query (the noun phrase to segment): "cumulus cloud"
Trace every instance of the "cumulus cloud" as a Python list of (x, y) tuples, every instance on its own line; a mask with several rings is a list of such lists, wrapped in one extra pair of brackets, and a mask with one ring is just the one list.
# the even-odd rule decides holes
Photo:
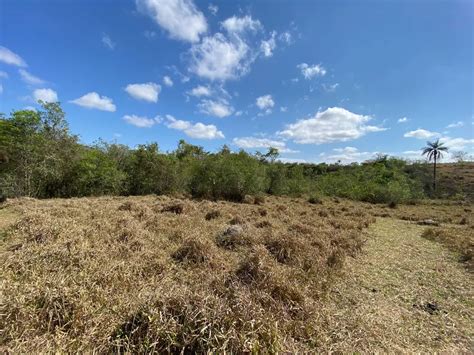
[(101, 96), (95, 92), (90, 92), (77, 99), (69, 101), (69, 102), (85, 108), (103, 110), (101, 111), (116, 112), (116, 107), (111, 99), (105, 96)]
[(386, 130), (383, 128), (366, 124), (372, 119), (372, 117), (353, 113), (343, 108), (333, 107), (323, 111), (318, 111), (313, 117), (306, 119), (301, 119), (294, 123), (287, 125), (283, 131), (277, 132), (281, 136), (290, 139), (300, 144), (320, 144), (341, 141), (347, 141), (359, 138), (370, 132), (376, 132)]
[(432, 132), (424, 129), (419, 129), (411, 131), (405, 133), (404, 136), (405, 137), (409, 138), (424, 139), (428, 139), (434, 137), (441, 135), (440, 134), (436, 132)]
[(404, 123), (408, 122), (408, 118), (406, 117), (401, 117), (403, 118), (399, 118), (397, 122), (400, 123)]
[(158, 101), (158, 97), (161, 90), (161, 86), (155, 83), (149, 82), (148, 83), (136, 84), (130, 84), (124, 89), (129, 95), (138, 100), (142, 100), (144, 101), (156, 103)]
[(379, 152), (368, 152), (360, 151), (354, 147), (345, 147), (343, 148), (339, 148), (333, 149), (331, 153), (322, 153), (319, 155), (319, 159), (325, 162), (333, 163), (338, 162), (345, 164), (356, 162), (361, 162), (365, 161), (374, 157)]
[(305, 79), (309, 80), (317, 76), (324, 76), (326, 73), (326, 69), (319, 64), (314, 65), (310, 65), (306, 63), (302, 63), (296, 66), (298, 67), (296, 68), (300, 69), (301, 73)]
[(19, 69), (19, 73), (23, 81), (27, 83), (27, 84), (36, 85), (41, 85), (45, 83), (46, 82), (42, 79), (33, 75), (27, 71), (23, 69)]
[(207, 22), (202, 12), (199, 11), (192, 0), (136, 0), (138, 10), (149, 16), (160, 26), (169, 33), (170, 37), (176, 39), (191, 42), (198, 42), (201, 35), (207, 32), (208, 27)]
[(273, 147), (278, 149), (280, 153), (296, 153), (299, 151), (292, 150), (285, 145), (287, 144), (283, 141), (271, 140), (272, 139), (253, 137), (242, 137), (233, 139), (233, 144), (240, 148), (246, 149), (267, 148)]
[(188, 136), (192, 138), (203, 139), (220, 139), (225, 138), (223, 133), (217, 129), (216, 125), (206, 125), (199, 122), (194, 124), (188, 121), (181, 120), (177, 119), (170, 115), (166, 115), (167, 121), (166, 126), (169, 128), (182, 131)]
[(227, 38), (221, 33), (217, 33), (212, 36), (205, 37), (201, 43), (193, 45), (190, 51), (191, 57), (191, 64), (189, 70), (199, 76), (211, 80), (219, 80), (224, 81), (230, 79), (235, 79), (245, 74), (249, 71), (249, 66), (254, 59), (250, 54), (250, 48), (242, 39), (236, 36), (231, 40)]
[(221, 118), (227, 117), (227, 116), (231, 115), (234, 110), (225, 99), (220, 99), (216, 101), (214, 100), (209, 100), (205, 99), (199, 104), (200, 112)]
[(175, 84), (173, 83), (172, 79), (168, 76), (164, 76), (163, 78), (163, 82), (166, 86), (171, 87)]
[(116, 43), (112, 41), (112, 40), (108, 34), (104, 33), (102, 35), (102, 42), (106, 48), (111, 49), (109, 50), (114, 50)]
[(263, 40), (262, 39), (260, 48), (262, 52), (265, 57), (270, 57), (273, 55), (273, 51), (274, 51), (276, 47), (276, 43), (275, 36), (276, 38), (276, 33), (277, 32), (273, 31), (270, 38), (267, 40)]
[(149, 118), (144, 116), (130, 115), (126, 115), (122, 117), (124, 121), (130, 124), (140, 128), (149, 128), (161, 122), (161, 117), (157, 116), (154, 118)]
[(222, 27), (228, 32), (233, 34), (237, 34), (242, 33), (246, 31), (252, 31), (254, 32), (260, 30), (262, 26), (259, 20), (254, 20), (251, 16), (247, 15), (243, 17), (238, 17), (234, 16), (229, 18), (222, 22)]
[(0, 61), (10, 65), (13, 65), (21, 67), (27, 67), (27, 65), (25, 61), (17, 54), (13, 52), (7, 48), (2, 46), (0, 46)]
[(462, 127), (464, 126), (464, 122), (460, 121), (457, 121), (459, 122), (455, 122), (450, 124), (445, 128), (457, 128)]
[(256, 105), (262, 110), (270, 109), (274, 107), (275, 103), (271, 95), (263, 95), (265, 96), (261, 96), (256, 99)]
[(211, 91), (208, 87), (199, 85), (188, 92), (189, 95), (196, 97), (200, 97), (204, 96), (206, 97), (211, 96), (212, 92)]
[(33, 97), (35, 101), (37, 101), (41, 100), (45, 102), (56, 102), (58, 101), (58, 97), (57, 93), (53, 90), (48, 88), (43, 88), (41, 89), (37, 89), (33, 91)]

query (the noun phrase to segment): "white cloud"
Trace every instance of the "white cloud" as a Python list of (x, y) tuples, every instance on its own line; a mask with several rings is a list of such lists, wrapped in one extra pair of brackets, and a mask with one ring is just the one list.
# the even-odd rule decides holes
[(208, 9), (211, 13), (211, 14), (215, 16), (217, 14), (218, 10), (218, 6), (211, 3), (211, 4), (208, 5)]
[(3, 94), (4, 88), (3, 90), (3, 86), (4, 85), (0, 84), (0, 94)]
[(281, 112), (287, 112), (287, 107), (285, 106), (281, 106), (280, 109)]
[(184, 132), (188, 136), (193, 138), (202, 139), (220, 139), (225, 138), (223, 133), (217, 129), (217, 127), (213, 125), (206, 125), (199, 122), (195, 124), (188, 121), (181, 120), (175, 119), (172, 115), (167, 115), (167, 122), (166, 126), (169, 128), (179, 130)]
[(192, 0), (136, 0), (137, 7), (141, 12), (146, 14), (152, 18), (156, 23), (168, 32), (171, 38), (191, 42), (198, 42), (201, 35), (207, 32), (208, 25), (203, 13), (198, 10)]
[(3, 71), (0, 71), (0, 78), (8, 79), (7, 78), (9, 77), (7, 73)]
[(254, 59), (250, 54), (250, 48), (244, 41), (237, 36), (234, 36), (233, 40), (228, 40), (222, 33), (216, 33), (215, 35), (204, 38), (201, 43), (193, 45), (190, 51), (191, 57), (191, 64), (189, 70), (199, 76), (211, 80), (223, 80), (234, 79), (246, 74), (249, 70), (249, 66)]
[(431, 137), (439, 136), (440, 134), (436, 132), (432, 132), (424, 129), (419, 129), (411, 131), (405, 133), (404, 136), (405, 137), (409, 138), (424, 139), (433, 138)]
[(464, 122), (460, 121), (457, 121), (459, 122), (455, 122), (450, 124), (445, 128), (457, 128), (462, 127), (464, 126)]
[(243, 17), (238, 17), (234, 16), (227, 19), (221, 24), (224, 29), (230, 33), (235, 34), (242, 33), (246, 31), (252, 31), (254, 32), (260, 30), (262, 26), (259, 20), (253, 20), (251, 16), (247, 15)]
[(168, 76), (164, 76), (163, 78), (163, 82), (166, 86), (171, 87), (175, 84), (173, 83), (172, 79)]
[(459, 138), (443, 137), (441, 139), (440, 137), (440, 142), (444, 143), (445, 146), (451, 151), (460, 151), (467, 150), (472, 151), (474, 148), (474, 139)]
[(21, 67), (27, 67), (27, 65), (25, 61), (18, 55), (7, 48), (2, 46), (0, 46), (0, 61), (10, 65), (13, 65)]
[(211, 96), (211, 90), (207, 87), (199, 85), (188, 92), (189, 95), (197, 97), (208, 96), (206, 97)]
[(302, 164), (309, 163), (307, 160), (299, 158), (278, 158), (277, 160), (283, 163), (294, 164), (294, 163), (298, 164)]
[(408, 122), (408, 118), (406, 117), (401, 117), (403, 118), (399, 118), (397, 122), (400, 123), (404, 123)]
[(23, 81), (29, 84), (34, 85), (41, 85), (45, 83), (46, 82), (42, 79), (33, 75), (27, 71), (23, 69), (19, 69), (19, 73)]
[(374, 157), (378, 152), (360, 152), (357, 148), (353, 147), (346, 147), (344, 148), (337, 148), (332, 150), (332, 153), (328, 154), (329, 153), (322, 153), (319, 155), (319, 159), (326, 162), (332, 163), (339, 162), (345, 164), (356, 162), (361, 162), (365, 161)]
[(42, 89), (37, 89), (33, 91), (33, 97), (35, 101), (37, 101), (41, 100), (45, 102), (57, 102), (58, 98), (57, 93), (53, 90), (48, 88), (44, 88)]
[(256, 100), (256, 105), (262, 110), (270, 109), (274, 107), (275, 103), (271, 95), (263, 95), (265, 96), (258, 97)]
[(161, 119), (158, 115), (154, 118), (150, 118), (142, 116), (132, 115), (125, 115), (124, 117), (123, 115), (123, 120), (130, 124), (140, 128), (149, 128), (161, 122)]
[(113, 104), (113, 100), (105, 96), (101, 97), (98, 93), (94, 92), (90, 92), (77, 99), (69, 101), (69, 102), (86, 108), (102, 110), (102, 111), (115, 112), (117, 107)]
[(264, 148), (268, 148), (272, 147), (278, 149), (280, 153), (297, 153), (297, 151), (292, 150), (286, 146), (286, 142), (282, 141), (273, 140), (265, 138), (249, 137), (242, 137), (233, 139), (233, 144), (240, 148), (247, 149)]
[(294, 123), (287, 125), (283, 131), (277, 132), (281, 136), (293, 140), (297, 143), (304, 144), (320, 144), (341, 141), (347, 141), (359, 138), (370, 132), (376, 132), (385, 130), (385, 128), (367, 125), (367, 124), (373, 117), (353, 113), (343, 108), (333, 107), (321, 112), (319, 110), (313, 117), (306, 119), (301, 119)]
[(142, 100), (144, 101), (156, 103), (158, 101), (158, 97), (161, 90), (161, 86), (155, 83), (149, 82), (148, 83), (136, 84), (129, 84), (125, 89), (126, 92), (134, 98), (138, 100)]
[(329, 92), (335, 92), (337, 88), (340, 85), (337, 83), (333, 84), (322, 84), (322, 86), (324, 90), (324, 91)]
[(293, 40), (290, 32), (286, 31), (287, 32), (284, 32), (279, 35), (279, 39), (287, 44), (291, 44)]
[(305, 79), (309, 80), (316, 76), (324, 76), (326, 73), (326, 69), (319, 64), (313, 65), (309, 65), (306, 63), (302, 63), (298, 65), (297, 64), (297, 68), (301, 70), (301, 74), (303, 75)]
[(217, 101), (204, 99), (199, 105), (201, 112), (204, 113), (221, 118), (231, 115), (234, 110), (225, 99), (220, 99)]
[(102, 35), (102, 42), (104, 45), (106, 47), (111, 50), (114, 50), (116, 43), (112, 41), (112, 40), (108, 34), (104, 33)]
[(276, 45), (276, 41), (275, 39), (276, 33), (277, 32), (273, 31), (270, 39), (266, 40), (263, 40), (262, 39), (260, 48), (263, 53), (265, 57), (271, 57), (273, 54), (274, 49), (275, 51)]

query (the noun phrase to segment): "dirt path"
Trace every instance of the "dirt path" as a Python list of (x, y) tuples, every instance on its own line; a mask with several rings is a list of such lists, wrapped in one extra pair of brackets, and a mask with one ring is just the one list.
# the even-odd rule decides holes
[(474, 279), (457, 260), (457, 256), (438, 244), (420, 237), (424, 227), (393, 219), (380, 218), (369, 229), (370, 236), (363, 255), (349, 262), (347, 274), (330, 291), (330, 301), (327, 305), (329, 328), (333, 330), (328, 336), (328, 344), (334, 344), (327, 350), (364, 351), (413, 351), (430, 352), (434, 351), (469, 352), (474, 351), (473, 343), (474, 335), (474, 303), (473, 299)]

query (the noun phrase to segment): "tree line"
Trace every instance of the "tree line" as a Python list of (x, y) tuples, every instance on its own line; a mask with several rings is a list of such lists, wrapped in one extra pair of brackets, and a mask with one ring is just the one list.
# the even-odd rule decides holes
[(270, 194), (295, 196), (308, 195), (318, 196), (322, 195), (337, 196), (376, 203), (387, 202), (402, 202), (425, 197), (430, 191), (428, 172), (424, 164), (411, 164), (399, 159), (382, 156), (368, 162), (346, 166), (338, 164), (286, 164), (279, 162), (277, 149), (271, 148), (265, 153), (250, 154), (242, 150), (233, 153), (226, 145), (217, 152), (207, 152), (201, 147), (180, 140), (176, 149), (171, 152), (161, 152), (157, 143), (141, 144), (134, 148), (119, 144), (100, 141), (92, 145), (81, 144), (78, 137), (70, 132), (64, 113), (59, 103), (42, 103), (40, 111), (26, 110), (13, 111), (9, 117), (0, 116), (0, 194), (9, 197), (26, 196), (38, 198), (72, 197), (108, 195), (134, 195), (183, 193), (196, 198), (219, 199), (242, 201), (246, 195)]

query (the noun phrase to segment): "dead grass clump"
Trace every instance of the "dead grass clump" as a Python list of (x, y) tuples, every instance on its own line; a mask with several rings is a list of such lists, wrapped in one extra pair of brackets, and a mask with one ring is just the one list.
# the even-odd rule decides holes
[(182, 263), (193, 264), (201, 264), (206, 263), (210, 261), (209, 246), (199, 240), (193, 239), (186, 239), (182, 244), (172, 255), (173, 259), (177, 261)]
[(319, 197), (315, 196), (311, 196), (308, 200), (309, 203), (312, 204), (321, 204), (323, 203), (321, 199)]
[(59, 233), (58, 226), (50, 219), (45, 216), (38, 214), (32, 214), (34, 215), (27, 216), (21, 219), (16, 225), (14, 229), (18, 232), (24, 235), (27, 242), (32, 242), (41, 244), (49, 241), (53, 241), (58, 238)]
[(288, 231), (293, 232), (294, 232), (297, 234), (308, 235), (312, 233), (313, 231), (311, 228), (302, 224), (293, 224), (288, 227)]
[(322, 210), (318, 212), (318, 215), (321, 217), (325, 218), (329, 216), (329, 214), (326, 210)]
[(38, 315), (39, 327), (44, 331), (49, 332), (53, 332), (57, 330), (67, 331), (71, 326), (74, 314), (74, 308), (73, 303), (68, 300), (64, 295), (58, 294), (54, 295), (44, 293), (37, 297), (34, 301), (35, 308)]
[(184, 211), (184, 204), (180, 202), (175, 202), (163, 207), (161, 211), (164, 212), (168, 212), (178, 214), (182, 214)]
[(234, 216), (229, 222), (229, 224), (234, 225), (243, 225), (245, 222), (243, 218), (239, 216)]
[(240, 263), (236, 271), (236, 275), (240, 281), (245, 284), (262, 283), (270, 279), (271, 271), (267, 258), (267, 254), (265, 250), (260, 248), (257, 248)]
[(209, 221), (210, 220), (215, 219), (221, 216), (221, 215), (220, 211), (216, 210), (211, 210), (213, 211), (209, 211), (205, 216), (205, 220)]
[(255, 227), (258, 228), (265, 228), (272, 227), (272, 226), (271, 222), (270, 222), (266, 220), (262, 220), (264, 221), (260, 221), (255, 224)]
[(260, 208), (258, 211), (260, 216), (264, 217), (268, 215), (268, 211), (266, 209)]
[(265, 203), (265, 197), (262, 195), (256, 195), (254, 199), (254, 204), (259, 205), (261, 205)]
[(132, 211), (134, 204), (130, 201), (126, 201), (118, 207), (118, 210), (121, 211)]
[(285, 264), (296, 264), (302, 256), (302, 252), (304, 247), (302, 243), (295, 238), (291, 236), (283, 236), (285, 237), (272, 238), (265, 243), (266, 248), (275, 259), (279, 262)]
[(226, 249), (233, 250), (240, 246), (245, 246), (251, 244), (251, 240), (244, 234), (243, 228), (239, 225), (232, 225), (226, 229), (223, 233), (219, 234), (216, 238), (216, 243), (217, 245)]
[(119, 353), (126, 352), (134, 352), (147, 351), (152, 339), (149, 333), (150, 329), (150, 324), (152, 320), (151, 316), (143, 310), (140, 310), (132, 315), (114, 331), (109, 340), (112, 344), (115, 351)]

